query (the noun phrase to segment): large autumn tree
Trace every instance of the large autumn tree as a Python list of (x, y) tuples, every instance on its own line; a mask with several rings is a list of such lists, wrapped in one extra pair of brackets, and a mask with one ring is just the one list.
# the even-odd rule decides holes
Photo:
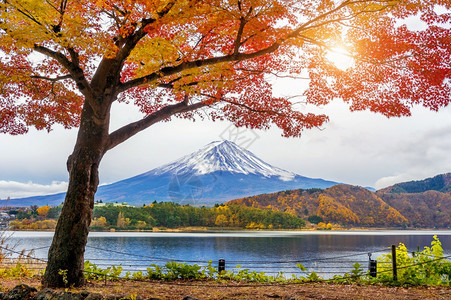
[[(53, 125), (60, 124), (67, 128), (79, 127), (74, 152), (68, 157), (69, 187), (50, 251), (43, 284), (47, 286), (64, 286), (59, 270), (67, 270), (68, 284), (83, 285), (83, 262), (95, 194), (99, 181), (98, 168), (103, 156), (111, 149), (154, 124), (172, 117), (195, 118), (197, 111), (209, 112), (211, 119), (229, 120), (237, 126), (264, 129), (274, 125), (281, 128), (284, 136), (299, 136), (304, 129), (321, 126), (329, 117), (297, 110), (294, 99), (274, 97), (268, 76), (309, 77), (309, 89), (300, 92), (308, 104), (323, 105), (338, 97), (349, 103), (351, 110), (369, 110), (389, 116), (407, 116), (415, 103), (436, 110), (448, 104), (450, 97), (450, 15), (436, 12), (451, 9), (450, 0), (146, 0), (1, 0), (0, 5), (0, 133), (23, 134), (29, 127), (50, 130)], [(117, 101), (137, 105), (143, 113), (143, 118), (110, 132), (110, 109)], [(347, 70), (341, 70), (327, 59), (330, 51), (338, 48), (353, 57), (354, 63)], [(426, 25), (422, 31), (411, 31), (401, 21), (414, 15)]]

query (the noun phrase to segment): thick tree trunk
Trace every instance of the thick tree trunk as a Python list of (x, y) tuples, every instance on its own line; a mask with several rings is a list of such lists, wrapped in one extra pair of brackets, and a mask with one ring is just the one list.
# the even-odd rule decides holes
[(74, 151), (68, 160), (69, 184), (65, 200), (48, 255), (48, 263), (42, 282), (43, 286), (52, 287), (79, 286), (85, 283), (83, 271), (84, 267), (84, 254), (88, 236), (94, 202), (94, 196), (99, 183), (98, 168), (104, 153), (108, 137), (108, 121), (101, 121), (94, 114), (89, 106), (85, 105), (82, 114), (82, 118), (77, 140)]

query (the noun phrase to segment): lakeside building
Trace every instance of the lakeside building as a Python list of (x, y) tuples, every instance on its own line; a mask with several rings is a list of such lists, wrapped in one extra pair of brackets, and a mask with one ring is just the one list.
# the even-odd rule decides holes
[(14, 214), (10, 214), (2, 211), (1, 213), (0, 211), (0, 229), (3, 230), (8, 228), (9, 226), (10, 221), (15, 220), (16, 216)]

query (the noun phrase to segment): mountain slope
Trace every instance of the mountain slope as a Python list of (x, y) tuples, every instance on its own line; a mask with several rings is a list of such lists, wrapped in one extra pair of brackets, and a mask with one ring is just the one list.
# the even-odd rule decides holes
[(422, 180), (399, 183), (389, 187), (377, 191), (377, 195), (387, 203), (402, 213), (414, 227), (430, 227), (451, 228), (451, 173), (446, 173)]
[(378, 193), (381, 199), (404, 215), (408, 219), (410, 224), (415, 227), (426, 227), (431, 228), (435, 227), (442, 228), (451, 228), (451, 193), (445, 193), (431, 190), (421, 193)]
[[(105, 202), (125, 202), (135, 205), (140, 205), (156, 201), (171, 201), (183, 204), (202, 205), (211, 205), (237, 198), (288, 189), (303, 188), (325, 188), (338, 184), (335, 182), (305, 177), (270, 165), (263, 161), (247, 150), (229, 141), (217, 141), (209, 144), (197, 151), (185, 156), (174, 162), (162, 166), (145, 173), (108, 185), (100, 186), (96, 194), (96, 199)], [(65, 193), (56, 195), (35, 197), (9, 200), (8, 205), (12, 206), (45, 205), (56, 205), (62, 203)]]
[(227, 204), (236, 204), (260, 208), (266, 208), (278, 211), (286, 211), (305, 219), (309, 216), (319, 215), (325, 222), (336, 223), (346, 225), (351, 225), (371, 227), (376, 226), (404, 226), (408, 221), (403, 215), (384, 201), (374, 193), (362, 187), (347, 185), (336, 185), (324, 190), (317, 189), (307, 190), (289, 190), (281, 192), (248, 197), (227, 202)]

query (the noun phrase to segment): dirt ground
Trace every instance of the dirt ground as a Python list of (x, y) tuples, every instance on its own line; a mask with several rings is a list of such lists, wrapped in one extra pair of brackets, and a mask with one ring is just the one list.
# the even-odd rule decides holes
[[(182, 299), (187, 295), (200, 299), (294, 299), (394, 299), (451, 299), (451, 287), (411, 287), (407, 288), (397, 287), (346, 285), (323, 283), (312, 283), (281, 285), (275, 284), (266, 285), (260, 284), (232, 283), (234, 282), (221, 283), (202, 281), (178, 281), (172, 282), (150, 281), (145, 282), (137, 281), (108, 281), (105, 286), (105, 282), (91, 282), (82, 289), (69, 289), (73, 292), (86, 290), (104, 295), (140, 296), (144, 299), (156, 298), (161, 299)], [(24, 283), (40, 289), (39, 279), (0, 279), (0, 288), (3, 293), (20, 283)]]

